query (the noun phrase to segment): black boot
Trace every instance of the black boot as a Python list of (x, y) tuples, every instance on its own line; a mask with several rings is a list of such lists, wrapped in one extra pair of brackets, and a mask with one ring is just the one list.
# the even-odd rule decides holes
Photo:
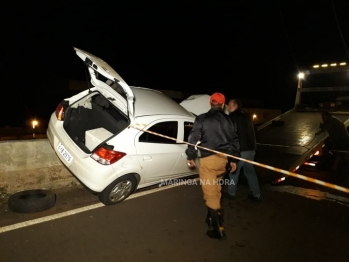
[(225, 210), (222, 209), (218, 210), (218, 215), (220, 224), (223, 226), (224, 220), (224, 211)]
[(209, 209), (209, 218), (211, 218), (212, 224), (212, 230), (208, 229), (207, 234), (210, 238), (223, 239), (226, 237), (224, 228), (223, 223), (223, 214), (222, 210), (217, 210)]
[(205, 221), (207, 223), (208, 227), (208, 231), (212, 231), (214, 229), (212, 219), (210, 212), (210, 211), (209, 207), (208, 210), (207, 215)]

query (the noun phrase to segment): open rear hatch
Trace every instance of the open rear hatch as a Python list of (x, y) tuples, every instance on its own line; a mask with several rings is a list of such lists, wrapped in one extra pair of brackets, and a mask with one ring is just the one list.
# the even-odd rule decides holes
[(64, 129), (71, 138), (81, 149), (87, 153), (91, 153), (102, 144), (125, 129), (133, 119), (134, 109), (134, 95), (131, 89), (123, 79), (105, 62), (101, 59), (85, 51), (75, 48), (76, 53), (84, 62), (88, 69), (91, 79), (92, 87), (85, 97), (73, 102), (70, 106), (66, 104), (61, 106), (64, 111)]
[(92, 85), (98, 89), (101, 93), (109, 99), (113, 101), (113, 103), (127, 115), (129, 116), (134, 114), (134, 95), (132, 90), (127, 84), (113, 68), (101, 59), (87, 52), (80, 49), (74, 48), (77, 54), (84, 62), (87, 67), (90, 74), (91, 80)]

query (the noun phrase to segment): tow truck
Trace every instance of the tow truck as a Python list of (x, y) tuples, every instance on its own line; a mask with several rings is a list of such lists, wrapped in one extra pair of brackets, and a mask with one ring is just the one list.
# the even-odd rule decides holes
[[(294, 108), (257, 127), (257, 148), (256, 161), (267, 165), (294, 172), (301, 168), (311, 167), (317, 170), (322, 167), (324, 153), (328, 139), (328, 132), (316, 135), (322, 122), (321, 111), (330, 111), (332, 115), (343, 121), (347, 128), (349, 125), (349, 68), (345, 62), (335, 63), (314, 65), (312, 68), (306, 68), (298, 73), (298, 82)], [(208, 102), (209, 96), (196, 95), (188, 98), (180, 103), (184, 107), (189, 111), (196, 115), (203, 113), (208, 111)], [(279, 176), (271, 182), (275, 184), (285, 180), (287, 177)]]
[[(329, 111), (334, 116), (343, 121), (347, 129), (349, 125), (349, 106), (343, 101), (347, 100), (349, 93), (349, 68), (345, 62), (340, 63), (335, 63), (315, 65), (310, 69), (306, 69), (298, 74), (298, 81), (297, 90), (294, 108), (273, 120), (266, 123), (258, 128), (258, 140), (259, 152), (256, 161), (294, 172), (301, 168), (311, 168), (319, 171), (327, 166), (331, 159), (329, 138), (327, 133), (323, 133), (319, 135), (314, 135), (320, 128), (322, 121), (320, 112)], [(277, 183), (286, 179), (282, 177), (273, 182)]]

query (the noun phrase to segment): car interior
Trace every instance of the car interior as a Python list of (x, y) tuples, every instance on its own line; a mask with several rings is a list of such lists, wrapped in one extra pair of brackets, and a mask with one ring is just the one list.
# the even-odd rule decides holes
[(103, 128), (113, 134), (113, 136), (119, 133), (128, 126), (128, 119), (115, 107), (110, 102), (110, 101), (100, 94), (96, 94), (83, 101), (79, 101), (76, 107), (72, 106), (67, 110), (64, 122), (64, 128), (68, 134), (78, 145), (82, 149), (86, 152), (91, 152), (85, 145), (85, 132), (92, 129)]

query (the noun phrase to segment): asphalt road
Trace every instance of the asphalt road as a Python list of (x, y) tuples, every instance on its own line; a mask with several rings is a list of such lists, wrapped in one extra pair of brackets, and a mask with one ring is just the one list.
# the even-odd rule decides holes
[[(0, 234), (0, 262), (43, 261), (53, 262), (70, 261), (184, 261), (192, 262), (205, 261), (269, 261), (349, 261), (349, 206), (327, 200), (316, 200), (292, 193), (278, 192), (267, 186), (263, 186), (263, 201), (259, 203), (250, 202), (247, 198), (248, 188), (242, 184), (239, 188), (237, 200), (224, 200), (223, 204), (226, 214), (225, 224), (228, 238), (224, 241), (209, 239), (205, 234), (206, 226), (204, 222), (206, 211), (199, 186), (185, 185), (131, 199), (114, 206), (103, 207), (54, 220), (5, 232)], [(95, 196), (91, 195), (82, 189), (57, 193), (58, 199), (56, 206), (52, 209), (41, 213), (24, 215), (12, 213), (3, 206), (0, 212), (0, 227), (38, 217), (47, 215), (98, 202)]]

